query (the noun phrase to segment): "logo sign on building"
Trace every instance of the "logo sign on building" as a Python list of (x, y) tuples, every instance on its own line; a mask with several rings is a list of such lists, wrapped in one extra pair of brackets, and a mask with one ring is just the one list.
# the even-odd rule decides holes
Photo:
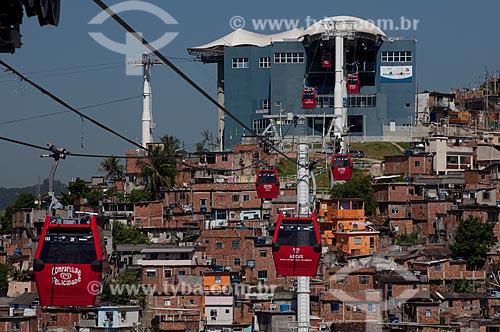
[(412, 70), (412, 66), (380, 66), (380, 83), (403, 83), (412, 82), (413, 71)]

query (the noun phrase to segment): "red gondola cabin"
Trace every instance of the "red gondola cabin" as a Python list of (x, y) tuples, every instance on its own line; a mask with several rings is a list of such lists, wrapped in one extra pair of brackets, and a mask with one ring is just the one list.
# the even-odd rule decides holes
[(331, 68), (332, 66), (332, 57), (331, 52), (324, 52), (322, 56), (321, 65), (322, 68)]
[(352, 160), (349, 153), (343, 154), (334, 154), (332, 161), (332, 173), (334, 181), (343, 180), (350, 180), (352, 176), (353, 169), (353, 165)]
[(97, 295), (102, 289), (102, 283), (109, 270), (109, 265), (102, 232), (94, 216), (86, 215), (76, 219), (63, 219), (52, 216), (47, 216), (45, 222), (36, 251), (33, 264), (34, 274), (41, 306), (91, 306), (95, 305)]
[(316, 275), (322, 251), (320, 234), (315, 212), (309, 217), (300, 217), (284, 216), (280, 213), (277, 223), (272, 245), (273, 254), (277, 275), (282, 276), (308, 276), (312, 277)]
[(256, 180), (256, 184), (257, 196), (264, 199), (275, 198), (278, 196), (279, 190), (279, 178), (277, 170), (275, 168), (271, 169), (259, 169), (257, 175)]
[(351, 74), (347, 76), (347, 92), (350, 93), (359, 93), (360, 87), (359, 76), (356, 74)]
[(304, 109), (312, 109), (316, 108), (316, 102), (317, 104), (316, 97), (316, 92), (314, 88), (304, 88), (302, 94), (302, 105)]

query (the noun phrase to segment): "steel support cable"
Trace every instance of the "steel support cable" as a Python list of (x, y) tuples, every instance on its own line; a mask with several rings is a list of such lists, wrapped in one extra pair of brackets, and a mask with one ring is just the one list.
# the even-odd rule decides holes
[(151, 152), (150, 150), (137, 143), (114, 130), (107, 126), (102, 124), (99, 122), (79, 111), (55, 95), (41, 86), (34, 82), (29, 79), (12, 67), (2, 60), (0, 58), (0, 64), (13, 73), (25, 81), (38, 90), (42, 93), (48, 96), (55, 101), (71, 111), (77, 114), (81, 117), (91, 122), (97, 126), (109, 132), (135, 146), (141, 149), (146, 151)]

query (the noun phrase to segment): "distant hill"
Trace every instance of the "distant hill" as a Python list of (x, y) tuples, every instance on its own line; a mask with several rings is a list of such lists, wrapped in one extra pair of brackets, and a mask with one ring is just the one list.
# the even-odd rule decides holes
[[(0, 211), (4, 209), (8, 206), (14, 204), (17, 198), (20, 194), (29, 193), (37, 195), (39, 193), (43, 195), (48, 192), (48, 179), (45, 179), (37, 190), (38, 185), (20, 188), (6, 188), (0, 187)], [(57, 196), (62, 192), (67, 192), (68, 190), (66, 185), (55, 179), (54, 184), (54, 190)]]

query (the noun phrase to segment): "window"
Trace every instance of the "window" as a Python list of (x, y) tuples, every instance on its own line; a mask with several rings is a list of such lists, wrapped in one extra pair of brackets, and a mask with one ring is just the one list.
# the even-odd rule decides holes
[(426, 309), (425, 312), (425, 316), (428, 317), (432, 317), (432, 310), (430, 309)]
[(71, 229), (65, 229), (64, 231), (54, 228), (47, 229), (47, 232), (40, 253), (40, 259), (46, 263), (51, 264), (55, 263), (62, 264), (89, 264), (97, 259), (97, 255), (91, 230)]
[(262, 270), (258, 271), (258, 278), (261, 279), (267, 279), (268, 275), (267, 277), (267, 270)]
[(211, 309), (210, 311), (210, 315), (212, 320), (216, 320), (217, 314), (217, 310), (215, 309)]
[(164, 306), (170, 306), (171, 304), (171, 299), (164, 299)]
[(239, 258), (235, 258), (237, 259), (234, 259), (234, 265), (236, 266), (240, 266), (241, 262)]
[(158, 260), (159, 254), (157, 253), (150, 253), (150, 260)]
[(250, 195), (246, 194), (244, 195), (243, 196), (243, 201), (246, 201), (244, 202), (249, 201), (250, 201)]
[(357, 245), (361, 245), (362, 243), (362, 238), (356, 237), (358, 238), (354, 238), (354, 244)]
[(260, 257), (267, 257), (267, 251), (265, 250), (261, 250), (259, 251)]
[(410, 51), (383, 51), (381, 54), (381, 61), (384, 62), (412, 62), (412, 52)]
[(180, 192), (179, 195), (179, 199), (181, 200), (185, 200), (186, 198), (185, 192)]
[(14, 321), (12, 322), (11, 323), (11, 330), (14, 331), (20, 330), (21, 326), (20, 327), (20, 322), (18, 321)]
[(259, 60), (259, 68), (270, 68), (271, 64), (270, 57), (260, 57)]
[(234, 250), (240, 249), (240, 241), (238, 240), (232, 240), (231, 244), (231, 248)]
[(355, 96), (349, 96), (347, 99), (347, 107), (376, 107), (376, 95), (358, 95), (358, 94)]
[(216, 249), (223, 249), (223, 243), (221, 242), (216, 242)]
[(274, 56), (274, 63), (304, 63), (304, 53), (302, 52), (288, 52), (286, 53), (275, 53)]
[(416, 167), (420, 166), (420, 161), (418, 160), (417, 159), (414, 163), (414, 164)]
[(399, 212), (398, 209), (398, 207), (392, 207), (391, 212), (391, 213), (396, 214)]
[(340, 310), (340, 303), (338, 302), (332, 302), (331, 305), (331, 312), (339, 312)]
[(225, 313), (228, 314), (230, 313), (230, 310), (229, 309), (225, 309)]
[(200, 206), (206, 206), (207, 204), (207, 199), (200, 199)]
[(440, 271), (441, 270), (440, 267), (442, 266), (438, 265), (434, 265), (434, 271)]
[(186, 275), (186, 272), (183, 270), (179, 270), (178, 274), (179, 276), (184, 275)]
[(369, 283), (369, 279), (368, 276), (360, 276), (358, 277), (359, 283), (360, 284), (361, 284), (365, 285)]
[(221, 284), (222, 278), (221, 280), (221, 276), (215, 276), (215, 283), (217, 284)]
[(221, 157), (221, 161), (225, 162), (228, 161), (228, 155), (227, 154), (223, 154)]
[(149, 278), (155, 278), (156, 276), (156, 270), (147, 270), (146, 273), (146, 277)]
[(483, 198), (483, 200), (490, 200), (490, 193), (488, 191), (484, 191), (482, 194)]
[(172, 270), (168, 269), (165, 269), (164, 272), (164, 277), (167, 278), (171, 278), (172, 276)]
[(190, 305), (194, 305), (194, 299), (190, 299), (189, 302)]
[(233, 58), (232, 61), (232, 68), (235, 69), (249, 68), (249, 63), (248, 58)]
[(263, 109), (268, 110), (269, 110), (270, 106), (269, 108), (270, 104), (269, 106), (269, 100), (264, 100), (263, 99), (262, 104)]
[(239, 202), (239, 195), (232, 195), (232, 202)]
[(345, 284), (346, 278), (345, 276), (337, 276), (337, 284)]
[(367, 306), (367, 308), (368, 312), (373, 313), (377, 311), (377, 309), (376, 304), (370, 303)]
[(411, 103), (405, 103), (405, 108), (411, 108)]

